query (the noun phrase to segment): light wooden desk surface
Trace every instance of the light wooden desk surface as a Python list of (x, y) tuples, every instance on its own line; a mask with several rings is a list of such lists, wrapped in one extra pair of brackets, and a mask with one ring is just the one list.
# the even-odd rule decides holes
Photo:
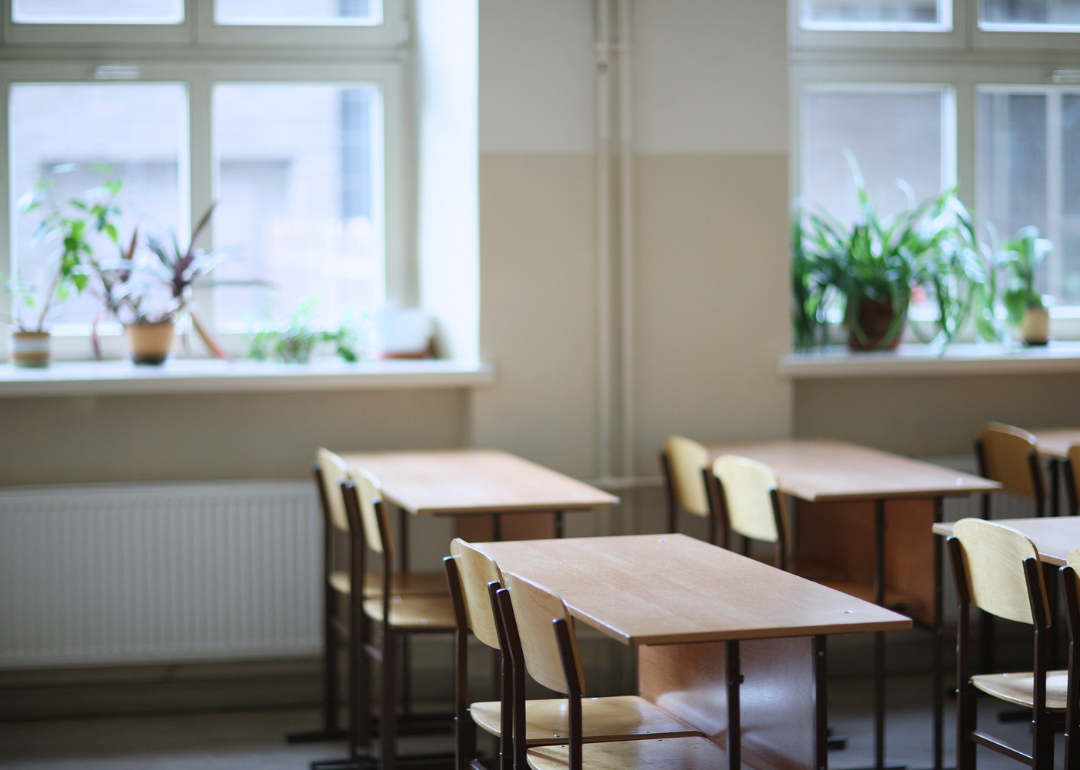
[(851, 500), (921, 498), (995, 491), (1001, 487), (998, 483), (983, 478), (885, 452), (842, 442), (824, 439), (794, 439), (779, 441), (706, 445), (710, 455), (735, 454), (759, 461), (771, 467), (779, 478), (783, 493), (811, 502), (829, 502)]
[(561, 595), (574, 616), (625, 644), (650, 645), (775, 638), (910, 628), (909, 618), (687, 536), (667, 534), (486, 543), (476, 546), (499, 564), (500, 568), (532, 580)]
[(1069, 428), (1039, 429), (1030, 432), (1035, 436), (1038, 454), (1054, 460), (1062, 460), (1066, 458), (1070, 446), (1074, 444), (1080, 444), (1080, 427)]
[[(1069, 552), (1080, 547), (1080, 517), (1067, 516), (1065, 517), (1053, 517), (992, 520), (996, 523), (1008, 526), (1021, 532), (1035, 544), (1041, 561), (1058, 566), (1064, 566)], [(935, 524), (932, 529), (935, 534), (945, 536), (951, 535), (953, 530), (953, 522)]]
[(499, 450), (447, 450), (441, 451), (387, 452), (341, 455), (349, 468), (366, 470), (379, 478), (386, 499), (412, 514), (462, 514), (581, 510), (608, 506), (619, 502), (617, 497), (529, 461)]

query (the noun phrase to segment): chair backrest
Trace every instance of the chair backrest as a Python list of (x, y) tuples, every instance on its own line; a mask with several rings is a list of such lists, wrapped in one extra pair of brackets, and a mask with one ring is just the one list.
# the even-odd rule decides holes
[(985, 476), (1002, 484), (1003, 489), (1011, 494), (1031, 499), (1041, 498), (1041, 490), (1036, 488), (1037, 480), (1029, 457), (1036, 449), (1035, 437), (1030, 433), (1019, 428), (995, 422), (983, 424), (977, 436), (980, 446), (982, 470)]
[(750, 459), (731, 455), (722, 455), (713, 464), (713, 473), (722, 484), (725, 502), (728, 528), (749, 539), (774, 543), (778, 542), (782, 535), (787, 539), (787, 524), (781, 507), (779, 514), (780, 523), (778, 528), (776, 509), (773, 504), (782, 505), (778, 494), (779, 481), (774, 471), (766, 465)]
[(667, 470), (670, 477), (671, 491), (677, 504), (688, 512), (701, 517), (708, 517), (710, 513), (708, 498), (702, 475), (702, 471), (708, 467), (708, 453), (704, 446), (697, 442), (680, 436), (670, 436), (664, 443), (663, 450), (667, 465)]
[[(970, 602), (981, 609), (999, 617), (1028, 624), (1034, 624), (1030, 593), (1023, 563), (1026, 558), (1038, 560), (1038, 552), (1031, 540), (1016, 530), (1000, 524), (980, 519), (968, 518), (959, 520), (954, 526), (953, 535), (960, 543), (963, 553)], [(1049, 605), (1041, 570), (1035, 570), (1039, 587), (1038, 591), (1045, 617), (1049, 617)]]
[(497, 627), (488, 587), (489, 583), (496, 582), (501, 585), (503, 581), (502, 575), (496, 563), (467, 542), (456, 537), (451, 544), (451, 554), (457, 565), (462, 597), (464, 601), (468, 625), (478, 640), (490, 647), (500, 649)]
[[(520, 646), (526, 669), (532, 678), (542, 685), (560, 693), (566, 694), (571, 690), (563, 663), (554, 625), (555, 620), (563, 620), (569, 630), (573, 628), (569, 613), (562, 599), (545, 588), (512, 573), (503, 573), (504, 584), (510, 595), (515, 623), (520, 640)], [(584, 678), (575, 635), (571, 631), (570, 636), (573, 664), (580, 690), (584, 694)]]
[(1080, 514), (1080, 444), (1070, 446), (1064, 463), (1065, 473), (1065, 482), (1070, 508), (1069, 514), (1075, 515)]
[(324, 448), (318, 448), (316, 455), (317, 474), (321, 485), (321, 498), (331, 522), (335, 528), (344, 532), (349, 530), (348, 518), (340, 484), (348, 478), (348, 468), (340, 456)]
[(359, 507), (360, 521), (368, 548), (388, 559), (394, 557), (394, 546), (386, 510), (383, 504), (381, 486), (376, 478), (367, 471), (357, 469), (349, 471), (349, 479), (353, 482)]

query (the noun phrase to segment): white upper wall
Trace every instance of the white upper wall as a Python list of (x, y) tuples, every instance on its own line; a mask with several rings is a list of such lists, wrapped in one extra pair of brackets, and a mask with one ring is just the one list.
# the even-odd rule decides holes
[[(786, 4), (781, 0), (632, 0), (634, 144), (639, 152), (787, 153), (787, 91)], [(595, 147), (595, 0), (480, 0), (480, 45), (479, 146), (481, 152), (592, 152)]]

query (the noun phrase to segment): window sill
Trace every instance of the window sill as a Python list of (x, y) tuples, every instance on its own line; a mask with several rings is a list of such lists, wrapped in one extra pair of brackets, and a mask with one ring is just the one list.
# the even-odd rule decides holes
[(489, 364), (439, 360), (406, 361), (392, 360), (349, 364), (332, 359), (304, 364), (289, 364), (247, 361), (230, 362), (204, 359), (169, 360), (162, 366), (136, 366), (127, 361), (77, 362), (54, 363), (47, 369), (23, 369), (0, 365), (0, 397), (55, 396), (86, 396), (183, 393), (270, 392), (474, 387), (494, 384), (494, 368)]
[(1048, 346), (1027, 348), (999, 345), (955, 344), (947, 346), (942, 353), (933, 353), (927, 345), (903, 344), (896, 351), (886, 352), (855, 353), (842, 346), (830, 346), (819, 351), (790, 353), (780, 358), (779, 376), (792, 380), (909, 376), (914, 377), (980, 375), (1080, 373), (1080, 342), (1051, 342)]

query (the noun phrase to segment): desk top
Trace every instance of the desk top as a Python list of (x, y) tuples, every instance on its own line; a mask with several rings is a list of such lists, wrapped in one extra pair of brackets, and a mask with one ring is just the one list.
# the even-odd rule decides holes
[[(1080, 548), (1080, 517), (1072, 516), (1058, 517), (1029, 518), (1019, 519), (996, 519), (991, 521), (1016, 529), (1029, 538), (1035, 545), (1038, 551), (1040, 560), (1053, 565), (1064, 566), (1069, 552), (1076, 548)], [(933, 531), (936, 535), (948, 536), (952, 534), (954, 524), (951, 522), (934, 524)]]
[(617, 497), (534, 463), (498, 450), (447, 450), (443, 451), (387, 452), (341, 455), (348, 467), (367, 470), (379, 479), (386, 498), (406, 511), (416, 514), (458, 514), (581, 510), (612, 505), (620, 501)]
[(1031, 431), (1036, 440), (1038, 454), (1054, 459), (1061, 460), (1067, 456), (1069, 447), (1074, 444), (1080, 444), (1080, 427), (1073, 428), (1043, 429)]
[(999, 483), (976, 476), (877, 450), (827, 439), (796, 439), (780, 441), (707, 445), (707, 449), (713, 458), (723, 454), (738, 454), (769, 465), (778, 475), (783, 493), (811, 502), (844, 501), (935, 497), (941, 495), (963, 495), (1000, 489)]
[(803, 636), (910, 628), (909, 618), (682, 534), (666, 534), (550, 540), (517, 541), (477, 544), (478, 548), (497, 562), (503, 570), (532, 580), (561, 595), (575, 617), (625, 644), (648, 645)]

